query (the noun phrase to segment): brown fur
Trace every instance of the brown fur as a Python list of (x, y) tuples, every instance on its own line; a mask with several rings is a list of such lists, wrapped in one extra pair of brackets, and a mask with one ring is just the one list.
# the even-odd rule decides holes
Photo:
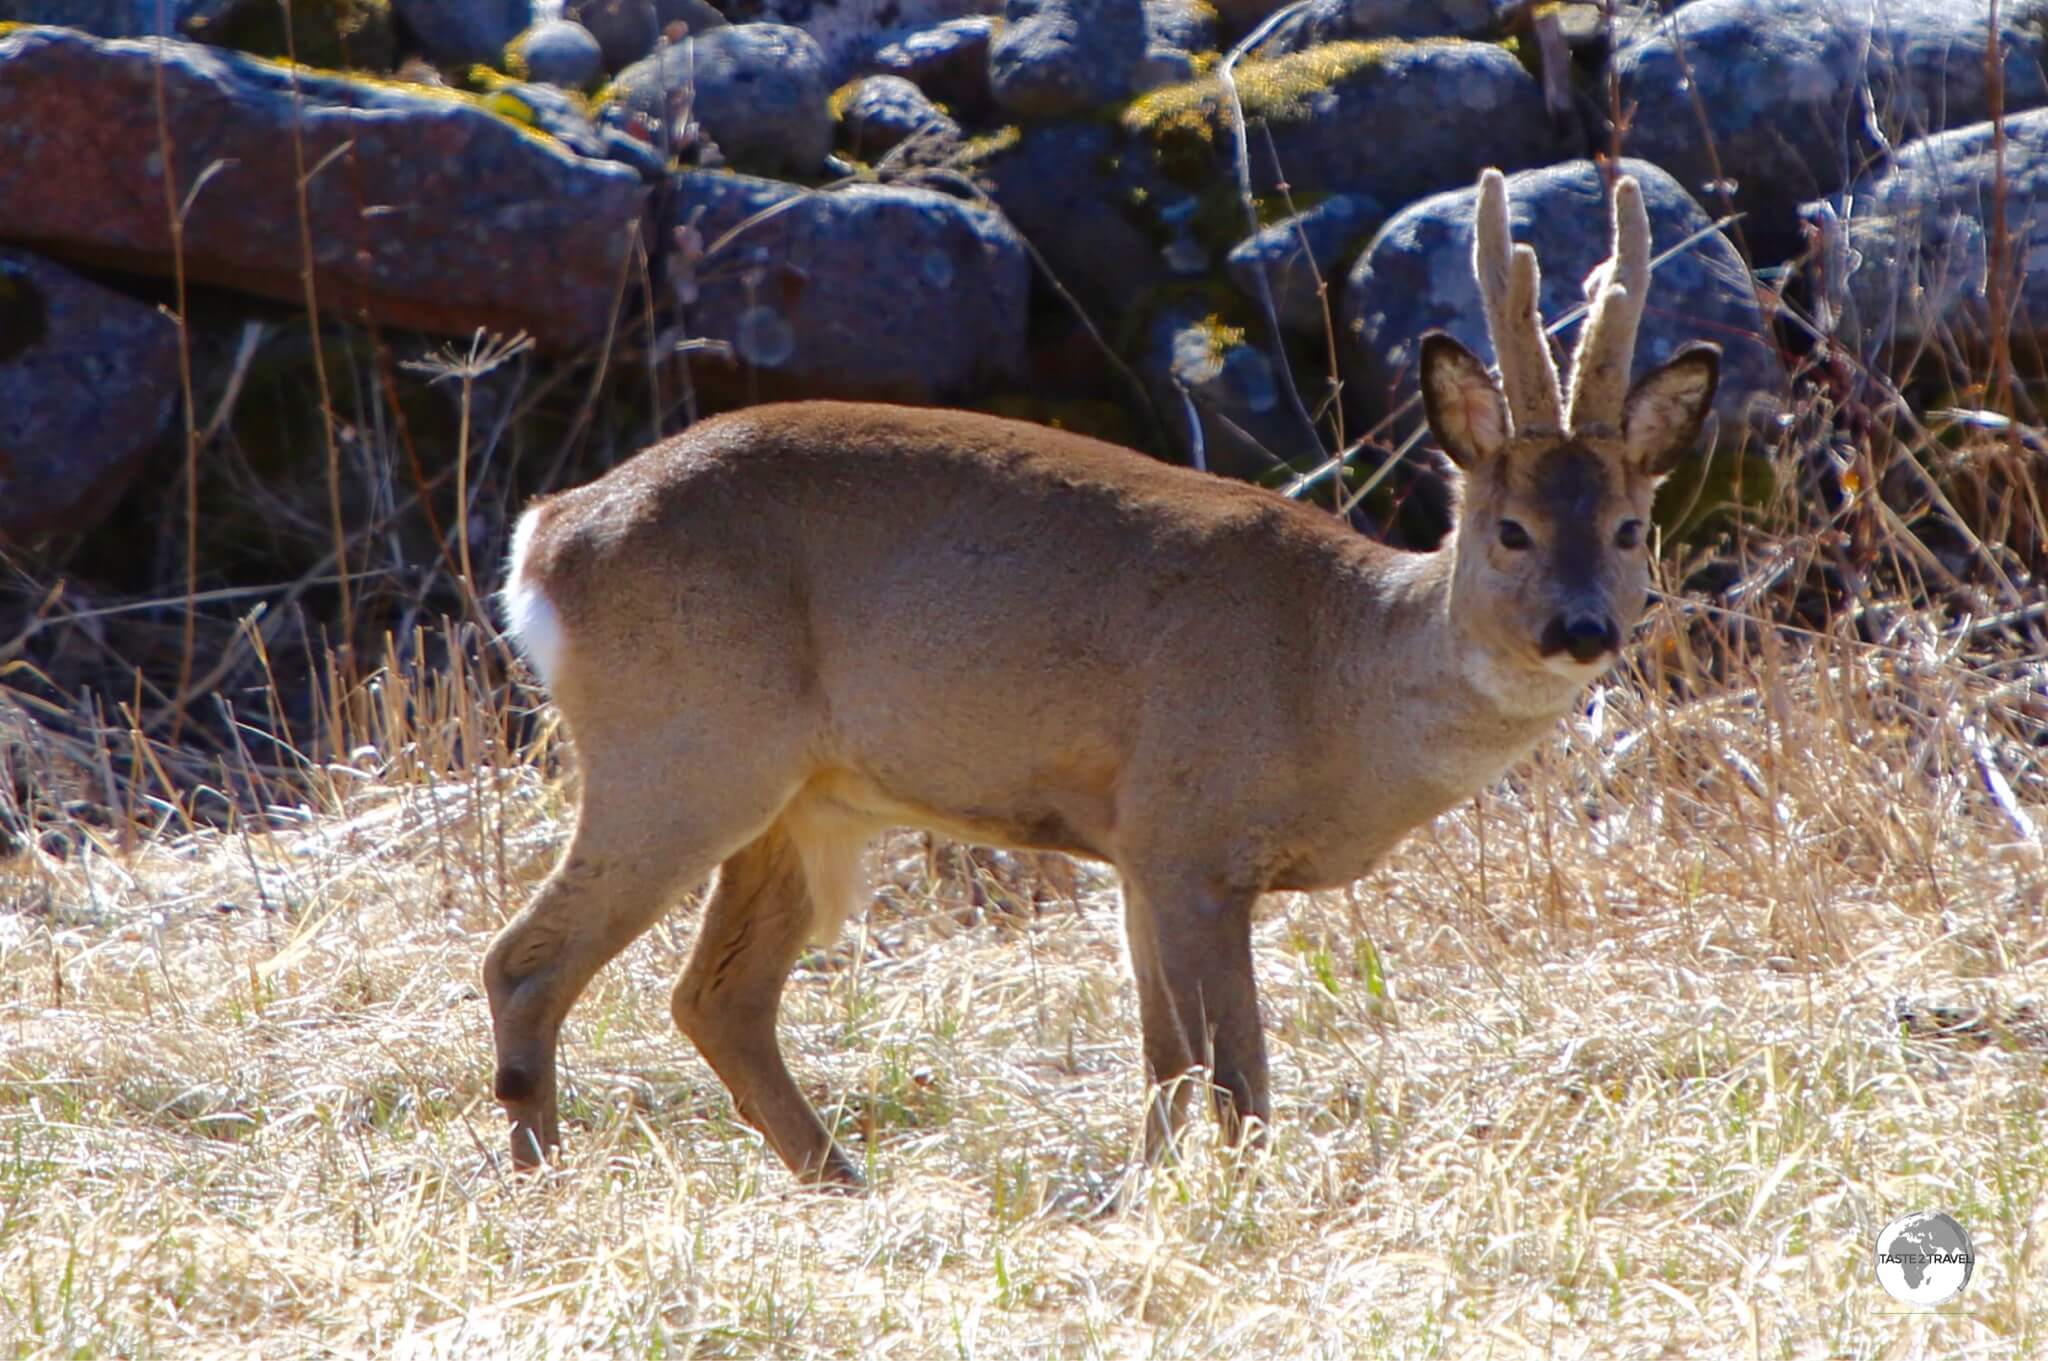
[[(1149, 1072), (1158, 1084), (1206, 1068), (1227, 1125), (1255, 1129), (1271, 1109), (1249, 950), (1251, 908), (1263, 891), (1337, 886), (1360, 876), (1407, 832), (1490, 782), (1544, 733), (1613, 654), (1563, 666), (1543, 640), (1570, 611), (1593, 611), (1625, 631), (1644, 603), (1645, 552), (1615, 547), (1621, 525), (1646, 519), (1657, 473), (1711, 385), (1711, 358), (1682, 354), (1621, 436), (1510, 436), (1498, 389), (1468, 353), (1425, 347), (1432, 407), (1484, 416), (1460, 426), (1467, 480), (1457, 531), (1436, 554), (1403, 554), (1364, 541), (1324, 511), (1080, 437), (978, 414), (832, 402), (763, 407), (711, 420), (528, 512), (511, 592), (544, 600), (559, 631), (545, 669), (584, 766), (585, 802), (563, 864), (492, 945), (485, 969), (516, 1162), (529, 1166), (557, 1142), (553, 1058), (560, 1021), (594, 972), (715, 866), (718, 876), (693, 956), (675, 992), (675, 1016), (789, 1166), (807, 1179), (858, 1180), (784, 1069), (772, 1028), (783, 978), (803, 940), (834, 933), (857, 892), (860, 849), (882, 828), (908, 823), (974, 842), (1062, 851), (1109, 861), (1120, 871)], [(1162, 1096), (1147, 1116), (1148, 1148), (1164, 1148), (1178, 1113)], [(1525, 526), (1529, 547), (1502, 546), (1502, 519)]]

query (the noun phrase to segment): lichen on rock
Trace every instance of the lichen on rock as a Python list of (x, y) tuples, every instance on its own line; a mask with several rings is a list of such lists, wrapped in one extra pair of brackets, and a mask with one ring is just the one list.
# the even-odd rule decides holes
[[(1248, 125), (1262, 131), (1248, 139), (1253, 187), (1264, 190), (1285, 183), (1301, 191), (1367, 194), (1388, 203), (1469, 181), (1486, 164), (1513, 170), (1561, 158), (1575, 147), (1547, 118), (1538, 84), (1498, 45), (1452, 39), (1381, 40), (1334, 42), (1269, 60), (1246, 60), (1235, 69), (1235, 86)], [(1116, 123), (1133, 145), (1146, 151), (1162, 175), (1197, 192), (1230, 173), (1232, 111), (1222, 79), (1214, 73), (1141, 95), (1114, 113)]]

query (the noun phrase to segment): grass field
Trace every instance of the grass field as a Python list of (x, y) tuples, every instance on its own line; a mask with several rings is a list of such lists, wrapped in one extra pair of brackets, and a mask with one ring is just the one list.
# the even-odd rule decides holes
[[(873, 1191), (855, 1199), (798, 1190), (667, 1019), (667, 990), (695, 926), (688, 903), (602, 975), (566, 1028), (565, 1164), (535, 1179), (506, 1169), (477, 967), (484, 944), (558, 853), (575, 790), (548, 746), (488, 758), (472, 700), (393, 673), (357, 695), (361, 738), (350, 763), (307, 772), (319, 798), (216, 829), (187, 829), (167, 806), (112, 831), (82, 825), (0, 865), (0, 1353), (19, 1356), (626, 1356), (1993, 1357), (2048, 1351), (2048, 1144), (2044, 1144), (2048, 879), (2038, 735), (2048, 663), (1967, 656), (1971, 633), (1905, 614), (1885, 647), (1777, 632), (1709, 678), (1666, 611), (1644, 649), (1659, 674), (1621, 678), (1500, 787), (1420, 833), (1351, 892), (1269, 900), (1257, 934), (1277, 1107), (1271, 1149), (1239, 1163), (1201, 1126), (1177, 1166), (1133, 1172), (1141, 1094), (1136, 1018), (1107, 874), (899, 839), (879, 849), (873, 907), (846, 942), (799, 965), (784, 1017), (793, 1068), (868, 1167)], [(1873, 1237), (1894, 1215), (1929, 1206), (1955, 1214), (1975, 1238), (1975, 1278), (1941, 1313), (1903, 1313), (1873, 1281)]]

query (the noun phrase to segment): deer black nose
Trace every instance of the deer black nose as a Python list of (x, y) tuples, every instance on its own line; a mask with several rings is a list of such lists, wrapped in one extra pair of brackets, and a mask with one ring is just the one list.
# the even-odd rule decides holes
[(1559, 616), (1553, 618), (1544, 630), (1540, 642), (1540, 649), (1545, 658), (1566, 651), (1576, 661), (1586, 663), (1619, 649), (1620, 639), (1618, 627), (1612, 619), (1605, 616)]

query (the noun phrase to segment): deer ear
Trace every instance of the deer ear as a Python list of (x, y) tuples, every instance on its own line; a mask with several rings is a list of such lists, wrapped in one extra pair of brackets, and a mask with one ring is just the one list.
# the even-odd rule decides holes
[(1420, 381), (1427, 422), (1444, 452), (1462, 469), (1470, 470), (1496, 457), (1509, 436), (1509, 417), (1503, 394), (1483, 363), (1458, 341), (1443, 331), (1430, 331), (1421, 341)]
[(1654, 478), (1668, 475), (1694, 447), (1711, 407), (1718, 382), (1720, 348), (1709, 342), (1695, 342), (1682, 347), (1672, 359), (1641, 378), (1629, 391), (1623, 414), (1623, 431), (1629, 461)]

